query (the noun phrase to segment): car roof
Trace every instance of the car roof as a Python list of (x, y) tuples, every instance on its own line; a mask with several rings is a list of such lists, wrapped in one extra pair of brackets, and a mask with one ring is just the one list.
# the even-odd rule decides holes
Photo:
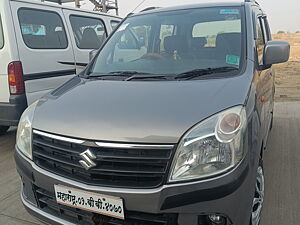
[[(43, 2), (31, 0), (8, 0), (10, 1), (19, 2), (28, 3), (36, 5), (45, 6), (45, 5), (51, 7), (64, 9), (81, 12), (85, 12), (93, 14), (97, 14), (97, 15), (109, 17), (114, 18), (120, 20), (123, 18), (117, 16), (106, 13), (101, 12), (97, 11), (93, 11), (85, 9), (78, 8), (61, 5), (53, 3)], [(1, 1), (3, 0), (0, 0)]]
[(199, 8), (218, 7), (236, 7), (243, 6), (247, 3), (239, 1), (238, 1), (236, 2), (222, 2), (206, 3), (190, 4), (186, 5), (182, 5), (170, 7), (157, 8), (149, 10), (142, 11), (134, 14), (131, 16), (145, 14), (150, 14), (159, 12), (163, 12), (181, 10)]

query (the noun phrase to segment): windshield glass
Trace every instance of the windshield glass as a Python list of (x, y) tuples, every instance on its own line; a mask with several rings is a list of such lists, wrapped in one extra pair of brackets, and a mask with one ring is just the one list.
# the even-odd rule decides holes
[[(242, 7), (218, 8), (208, 8), (192, 9), (162, 12), (133, 16), (126, 19), (102, 49), (95, 61), (89, 72), (91, 74), (107, 74), (125, 72), (132, 72), (144, 74), (166, 75), (171, 76), (189, 72), (209, 69), (217, 72), (216, 68), (231, 68), (234, 70), (220, 70), (224, 73), (237, 74), (242, 65), (244, 59), (242, 47), (244, 38), (243, 13)], [(214, 75), (210, 71), (209, 76)]]

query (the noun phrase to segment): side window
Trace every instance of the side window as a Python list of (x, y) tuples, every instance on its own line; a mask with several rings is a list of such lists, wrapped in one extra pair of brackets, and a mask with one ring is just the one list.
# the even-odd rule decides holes
[(120, 22), (118, 21), (111, 21), (111, 26), (113, 30), (118, 26)]
[(83, 49), (99, 49), (107, 37), (105, 26), (102, 20), (94, 18), (89, 17), (77, 16), (72, 15), (71, 17), (70, 15), (70, 20), (75, 38), (76, 43), (78, 48)]
[(49, 11), (39, 10), (33, 9), (21, 8), (18, 13), (23, 39), (25, 43), (29, 48), (36, 49), (65, 49), (68, 45), (68, 41), (66, 35), (65, 29), (61, 17), (57, 13)]
[(264, 17), (263, 20), (265, 34), (265, 38), (266, 42), (271, 40), (272, 39), (271, 32), (268, 21), (267, 17)]
[(256, 46), (258, 57), (258, 62), (261, 63), (262, 63), (263, 58), (263, 54), (265, 43), (265, 39), (264, 32), (262, 24), (262, 22), (261, 18), (258, 18), (256, 24), (257, 33)]
[(2, 49), (4, 45), (4, 38), (2, 24), (1, 15), (0, 18), (0, 49)]

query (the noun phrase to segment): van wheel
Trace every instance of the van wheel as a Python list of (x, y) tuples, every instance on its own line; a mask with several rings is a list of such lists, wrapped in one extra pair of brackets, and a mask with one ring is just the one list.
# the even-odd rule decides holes
[(259, 225), (261, 220), (262, 211), (264, 199), (265, 191), (265, 182), (263, 166), (263, 162), (261, 159), (260, 162), (257, 172), (257, 174), (255, 188), (255, 193), (254, 197), (253, 202), (251, 217), (250, 225)]
[(2, 135), (6, 133), (8, 131), (9, 127), (10, 126), (0, 126), (0, 135)]

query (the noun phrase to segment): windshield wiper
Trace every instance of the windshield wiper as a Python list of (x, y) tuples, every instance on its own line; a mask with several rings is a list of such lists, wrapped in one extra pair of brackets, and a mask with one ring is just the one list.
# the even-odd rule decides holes
[(95, 74), (97, 73), (93, 74), (93, 73), (88, 76), (88, 78), (103, 78), (110, 77), (115, 78), (122, 77), (129, 78), (133, 76), (133, 75), (137, 75), (139, 74), (143, 75), (148, 73), (144, 73), (135, 71), (117, 71), (115, 72), (110, 72), (106, 74)]
[(203, 76), (212, 74), (221, 73), (229, 72), (239, 70), (239, 68), (233, 67), (217, 67), (219, 68), (215, 68), (197, 69), (193, 70), (182, 73), (175, 76), (174, 79), (187, 79), (187, 80)]
[(109, 72), (108, 74), (119, 75), (149, 75), (150, 73), (143, 72), (133, 71), (117, 71), (113, 72)]
[(141, 75), (134, 75), (130, 77), (125, 80), (125, 81), (138, 80), (154, 79), (158, 79), (162, 80), (160, 79), (166, 80), (170, 77), (169, 76), (163, 75), (143, 75), (145, 76)]

